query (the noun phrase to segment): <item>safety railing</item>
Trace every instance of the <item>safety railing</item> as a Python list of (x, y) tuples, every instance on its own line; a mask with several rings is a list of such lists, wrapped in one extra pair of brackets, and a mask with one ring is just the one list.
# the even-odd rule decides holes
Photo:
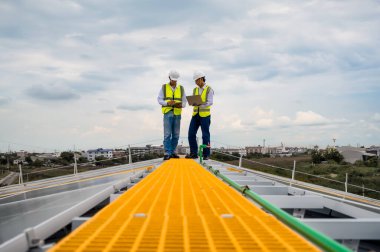
[[(72, 174), (78, 174), (78, 166), (83, 167), (91, 168), (89, 166), (101, 163), (106, 163), (112, 161), (124, 159), (128, 159), (128, 164), (131, 164), (133, 161), (132, 157), (140, 156), (144, 155), (148, 153), (155, 153), (159, 150), (164, 149), (161, 147), (156, 147), (153, 149), (141, 150), (135, 153), (131, 153), (131, 148), (129, 144), (128, 151), (126, 155), (122, 155), (114, 158), (98, 160), (88, 161), (90, 162), (78, 163), (76, 161), (76, 157), (74, 157), (74, 163), (69, 165), (62, 166), (46, 169), (34, 171), (24, 173), (21, 164), (19, 164), (19, 170), (18, 174), (19, 178), (18, 182), (21, 184), (28, 182), (32, 180), (32, 176), (43, 173), (45, 174), (49, 172), (56, 171), (62, 171), (62, 173), (59, 173), (58, 176)], [(73, 172), (71, 173), (68, 172), (68, 169), (73, 169)], [(121, 165), (122, 164), (116, 164)], [(140, 160), (143, 161), (145, 160)]]
[[(333, 252), (345, 252), (352, 251), (347, 248), (329, 237), (313, 229), (274, 205), (257, 194), (249, 189), (249, 187), (245, 186), (241, 186), (232, 180), (222, 174), (217, 170), (214, 169), (210, 166), (203, 162), (202, 158), (200, 158), (201, 164), (211, 171), (211, 172), (234, 188), (260, 205), (267, 211), (274, 215), (276, 217), (282, 222), (321, 248), (326, 251)], [(208, 147), (205, 145), (200, 145), (199, 156), (202, 157), (203, 149)]]
[[(364, 186), (366, 185), (361, 185), (361, 186), (349, 183), (348, 182), (349, 175), (347, 172), (345, 181), (340, 181), (335, 179), (327, 178), (323, 176), (318, 175), (296, 170), (296, 162), (294, 161), (293, 169), (290, 169), (274, 165), (269, 164), (244, 158), (240, 154), (239, 158), (235, 155), (212, 149), (212, 152), (218, 153), (224, 155), (235, 158), (235, 159), (239, 160), (239, 167), (243, 167), (243, 161), (263, 166), (281, 170), (290, 175), (284, 177), (289, 177), (291, 180), (290, 185), (298, 181), (306, 182), (318, 185), (317, 181), (309, 181), (313, 179), (296, 180), (297, 174), (312, 178), (329, 182), (329, 184), (325, 183), (324, 186), (325, 186), (342, 191), (346, 193), (353, 193), (365, 197), (370, 192), (377, 196), (372, 198), (380, 198), (380, 191), (370, 188)], [(360, 189), (355, 192), (349, 190), (349, 188), (353, 188)], [(283, 176), (285, 174), (277, 173), (275, 174), (279, 176)], [(331, 183), (334, 183), (339, 186), (332, 187)]]

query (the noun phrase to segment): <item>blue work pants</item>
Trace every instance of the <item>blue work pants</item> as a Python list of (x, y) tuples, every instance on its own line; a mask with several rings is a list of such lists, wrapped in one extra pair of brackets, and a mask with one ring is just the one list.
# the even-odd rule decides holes
[(163, 122), (164, 126), (164, 139), (163, 143), (164, 145), (165, 155), (172, 155), (175, 151), (177, 147), (180, 133), (180, 127), (181, 115), (174, 115), (173, 111), (169, 111), (168, 113), (164, 114)]
[[(193, 154), (198, 154), (198, 145), (196, 139), (197, 132), (199, 128), (200, 127), (201, 127), (202, 135), (202, 143), (206, 145), (210, 145), (210, 132), (211, 116), (205, 117), (200, 117), (198, 113), (196, 115), (192, 117), (189, 128), (188, 135), (188, 139), (190, 147), (190, 152)], [(207, 158), (210, 154), (210, 149), (206, 147), (203, 151), (203, 156)]]

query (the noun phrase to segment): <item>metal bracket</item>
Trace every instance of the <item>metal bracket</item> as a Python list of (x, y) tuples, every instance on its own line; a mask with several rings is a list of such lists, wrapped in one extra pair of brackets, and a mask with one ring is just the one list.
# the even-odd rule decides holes
[(43, 240), (42, 240), (36, 236), (35, 231), (33, 228), (28, 228), (23, 232), (25, 233), (29, 248), (34, 248), (39, 247), (43, 245)]
[(71, 225), (72, 231), (73, 231), (79, 227), (79, 226), (91, 218), (87, 217), (75, 217), (72, 221)]
[(246, 185), (242, 187), (242, 191), (241, 191), (243, 195), (245, 195), (245, 191), (250, 190), (249, 186), (247, 185)]
[(350, 249), (354, 251), (358, 251), (359, 249), (360, 240), (342, 240), (342, 244)]
[(110, 203), (116, 200), (122, 193), (118, 192), (118, 193), (111, 194), (110, 197)]
[(305, 209), (294, 209), (293, 211), (293, 215), (294, 217), (303, 219), (305, 214)]

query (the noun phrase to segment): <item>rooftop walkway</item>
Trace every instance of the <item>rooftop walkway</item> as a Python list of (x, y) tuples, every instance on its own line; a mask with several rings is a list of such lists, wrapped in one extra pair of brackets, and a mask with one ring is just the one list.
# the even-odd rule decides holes
[(70, 251), (320, 251), (315, 246), (259, 207), (255, 205), (193, 160), (179, 159), (171, 159), (163, 164), (140, 182), (127, 191), (66, 237), (49, 251)]

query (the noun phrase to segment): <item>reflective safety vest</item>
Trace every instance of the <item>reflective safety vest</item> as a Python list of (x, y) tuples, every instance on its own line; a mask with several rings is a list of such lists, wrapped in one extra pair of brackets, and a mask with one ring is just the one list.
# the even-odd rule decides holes
[[(173, 100), (177, 103), (181, 103), (183, 98), (184, 90), (182, 86), (178, 84), (177, 84), (176, 88), (173, 93), (173, 91), (172, 88), (169, 83), (168, 84), (164, 84), (162, 87), (163, 94), (164, 96), (164, 101), (167, 102)], [(174, 115), (181, 115), (182, 109), (183, 108), (177, 108), (173, 106), (162, 106), (162, 110), (163, 114), (165, 114), (173, 110)]]
[[(211, 106), (204, 107), (194, 106), (193, 109), (193, 116), (194, 116), (199, 113), (200, 117), (206, 117), (211, 115), (210, 108), (211, 110)], [(207, 97), (208, 93), (212, 90), (211, 87), (207, 86), (205, 86), (202, 92), (201, 97), (203, 103), (207, 102)], [(199, 95), (199, 87), (195, 87), (193, 91), (193, 95)]]

